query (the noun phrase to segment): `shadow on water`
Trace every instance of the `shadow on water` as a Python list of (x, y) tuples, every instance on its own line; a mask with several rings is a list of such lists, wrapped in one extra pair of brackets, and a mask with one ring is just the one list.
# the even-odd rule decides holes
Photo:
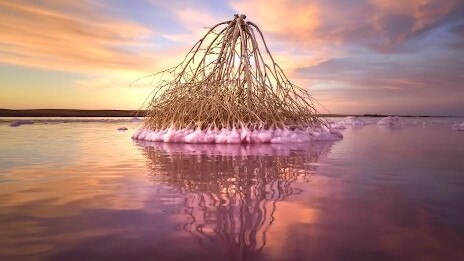
[(290, 196), (300, 193), (300, 189), (295, 188), (293, 184), (298, 181), (307, 182), (316, 170), (319, 159), (328, 153), (333, 143), (324, 142), (286, 145), (266, 144), (248, 146), (238, 145), (200, 145), (155, 143), (143, 141), (136, 144), (143, 147), (143, 153), (146, 157), (148, 166), (151, 171), (151, 179), (154, 183), (167, 185), (183, 196), (183, 213), (186, 218), (182, 228), (185, 232), (196, 238), (202, 246), (207, 247), (211, 244), (222, 244), (231, 260), (247, 260), (257, 258), (266, 245), (267, 233), (275, 220), (277, 202), (286, 200)]

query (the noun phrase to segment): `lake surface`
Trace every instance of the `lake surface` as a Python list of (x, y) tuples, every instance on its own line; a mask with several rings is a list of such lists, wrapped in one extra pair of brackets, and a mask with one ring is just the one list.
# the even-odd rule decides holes
[[(452, 131), (451, 124), (464, 119), (411, 119), (405, 127), (393, 128), (374, 125), (343, 130), (344, 140), (332, 143), (326, 142), (279, 145), (189, 145), (134, 142), (130, 137), (138, 123), (121, 122), (59, 123), (24, 125), (14, 128), (0, 121), (0, 260), (464, 260), (464, 132)], [(130, 130), (121, 132), (115, 129), (125, 126)]]

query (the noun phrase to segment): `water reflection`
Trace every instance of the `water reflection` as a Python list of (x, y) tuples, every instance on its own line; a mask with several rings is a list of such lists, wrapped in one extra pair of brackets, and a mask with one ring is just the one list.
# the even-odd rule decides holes
[(129, 132), (117, 132), (118, 124), (37, 124), (15, 128), (0, 125), (0, 256), (0, 260), (25, 260), (70, 261), (93, 260), (225, 260), (232, 259), (277, 260), (464, 260), (464, 210), (464, 192), (463, 171), (464, 140), (461, 133), (450, 130), (453, 119), (441, 125), (428, 120), (424, 128), (422, 118), (418, 124), (408, 124), (400, 130), (391, 130), (372, 124), (358, 130), (345, 129), (343, 141), (336, 144), (293, 144), (289, 146), (203, 146), (144, 144), (153, 148), (134, 147)]
[(229, 256), (234, 260), (248, 260), (259, 255), (266, 245), (267, 239), (267, 233), (275, 220), (276, 203), (302, 191), (292, 186), (295, 181), (308, 181), (310, 177), (316, 170), (319, 159), (329, 152), (332, 143), (322, 143), (283, 145), (264, 144), (247, 147), (240, 145), (194, 145), (153, 143), (142, 141), (137, 144), (144, 147), (143, 153), (146, 157), (148, 166), (152, 171), (151, 178), (154, 183), (168, 185), (184, 196), (183, 209), (186, 219), (181, 229), (195, 237), (204, 247), (219, 240), (224, 244)]

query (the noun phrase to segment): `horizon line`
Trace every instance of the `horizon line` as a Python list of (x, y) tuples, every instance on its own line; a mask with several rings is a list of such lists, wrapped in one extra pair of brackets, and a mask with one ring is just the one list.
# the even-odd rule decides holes
[[(137, 115), (140, 111), (142, 113), (147, 110), (135, 109), (14, 109), (0, 108), (0, 117), (128, 117)], [(315, 115), (323, 117), (344, 117), (348, 116), (369, 117), (385, 117), (389, 116), (410, 117), (450, 117), (455, 118), (464, 117), (459, 115), (438, 115), (416, 114), (400, 114), (378, 113), (355, 113), (351, 114), (339, 113), (319, 113)]]

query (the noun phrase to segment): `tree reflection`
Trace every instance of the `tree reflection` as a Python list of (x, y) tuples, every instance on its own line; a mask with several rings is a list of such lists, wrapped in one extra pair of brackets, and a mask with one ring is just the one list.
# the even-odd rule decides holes
[(315, 163), (330, 150), (331, 143), (300, 144), (295, 150), (295, 145), (255, 145), (251, 148), (247, 148), (240, 145), (194, 145), (141, 142), (137, 143), (143, 147), (143, 154), (147, 157), (149, 167), (152, 171), (151, 177), (154, 182), (167, 185), (174, 188), (184, 195), (184, 213), (188, 217), (183, 227), (185, 231), (197, 237), (199, 241), (205, 244), (209, 241), (215, 241), (218, 237), (227, 244), (227, 249), (234, 260), (247, 260), (259, 254), (266, 244), (266, 235), (274, 220), (277, 202), (284, 200), (289, 196), (302, 192), (291, 185), (297, 180), (307, 181), (317, 167)]

